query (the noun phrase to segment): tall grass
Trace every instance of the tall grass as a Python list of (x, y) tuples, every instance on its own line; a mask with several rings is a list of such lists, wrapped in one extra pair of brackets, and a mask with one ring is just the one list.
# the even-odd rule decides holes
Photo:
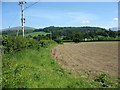
[(3, 70), (3, 79), (2, 84), (3, 88), (85, 88), (98, 87), (102, 87), (102, 85), (100, 83), (92, 81), (87, 80), (86, 78), (78, 77), (77, 78), (76, 74), (68, 70), (64, 69), (62, 69), (60, 65), (56, 63), (52, 57), (51, 56), (51, 50), (56, 44), (52, 45), (48, 46), (50, 47), (43, 47), (39, 49), (41, 50), (29, 49), (25, 49), (21, 51), (16, 53), (8, 54), (3, 55), (3, 66), (2, 64)]

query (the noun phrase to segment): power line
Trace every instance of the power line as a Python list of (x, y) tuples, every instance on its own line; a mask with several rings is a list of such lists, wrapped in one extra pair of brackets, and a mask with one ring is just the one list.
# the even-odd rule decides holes
[(38, 1), (32, 4), (24, 9), (25, 10), (38, 3), (40, 0), (38, 0)]
[[(16, 19), (18, 16), (19, 12), (17, 12), (15, 16), (14, 16), (10, 25), (8, 26), (10, 27), (14, 24)], [(40, 0), (38, 0), (38, 1), (32, 4), (24, 9), (25, 10), (38, 3)]]
[(24, 36), (24, 27), (25, 21), (24, 14), (24, 10), (29, 8), (39, 2), (40, 0), (36, 2), (25, 8), (24, 9), (24, 4), (28, 3), (25, 1), (19, 1), (19, 5), (21, 6), (21, 20), (22, 26), (23, 38)]

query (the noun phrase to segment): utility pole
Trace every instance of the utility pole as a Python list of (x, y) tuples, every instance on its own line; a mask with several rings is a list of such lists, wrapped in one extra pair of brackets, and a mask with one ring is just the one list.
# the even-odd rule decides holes
[(17, 31), (17, 35), (18, 37), (19, 28)]
[(50, 38), (52, 41), (52, 32), (50, 30)]
[(27, 2), (25, 1), (19, 1), (19, 5), (21, 6), (21, 20), (22, 26), (23, 38), (24, 36), (24, 25), (25, 21), (24, 14), (24, 4)]

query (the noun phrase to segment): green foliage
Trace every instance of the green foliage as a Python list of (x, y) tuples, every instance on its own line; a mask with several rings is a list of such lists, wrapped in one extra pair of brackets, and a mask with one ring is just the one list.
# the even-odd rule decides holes
[(114, 39), (116, 40), (120, 40), (120, 36), (118, 36)]
[(55, 41), (59, 44), (63, 44), (63, 40), (61, 39), (57, 39), (53, 40)]
[(97, 76), (95, 80), (96, 81), (104, 83), (108, 81), (108, 77), (107, 74), (101, 74)]
[(49, 26), (51, 27), (47, 27), (42, 30), (45, 32), (53, 31), (51, 32), (56, 33), (58, 34), (57, 31), (58, 33), (59, 31), (59, 35), (63, 34), (63, 32), (67, 32), (71, 31), (74, 32), (72, 31), (78, 32), (82, 31), (86, 32), (91, 31), (106, 31), (106, 29), (98, 27), (59, 27)]
[[(25, 33), (26, 37), (31, 38), (33, 38), (39, 41), (42, 40), (48, 40), (52, 38), (52, 40), (59, 39), (59, 38), (63, 38), (63, 40), (70, 40), (79, 42), (81, 41), (81, 37), (75, 37), (75, 33), (79, 33), (81, 35), (80, 33), (82, 33), (83, 38), (87, 40), (84, 41), (92, 41), (97, 40), (95, 41), (99, 40), (97, 41), (102, 40), (110, 40), (108, 39), (116, 40), (115, 38), (118, 36), (120, 37), (120, 31), (113, 31), (109, 30), (109, 31), (103, 28), (97, 27), (59, 27), (49, 26), (51, 27), (47, 27), (42, 29), (37, 29), (33, 31), (27, 30), (25, 30)], [(3, 35), (9, 35), (16, 36), (16, 32), (17, 32), (16, 30), (12, 31), (8, 30), (9, 31), (3, 31)], [(19, 35), (22, 35), (22, 31), (20, 29)], [(98, 36), (103, 36), (99, 38)], [(118, 39), (120, 40), (118, 37), (117, 41)], [(112, 37), (110, 38), (107, 37)], [(51, 35), (50, 33), (51, 31)]]
[(115, 38), (117, 36), (115, 32), (113, 31), (109, 31), (108, 33), (110, 37), (114, 37)]
[[(102, 74), (97, 75), (94, 81), (101, 83), (102, 87), (109, 87), (113, 85), (111, 85), (112, 81), (110, 80), (110, 76), (106, 74), (102, 73)], [(116, 85), (117, 87), (117, 84)]]
[(85, 32), (87, 33), (84, 33), (84, 39), (87, 38), (87, 39), (91, 37), (90, 36), (89, 33)]
[(78, 43), (80, 42), (80, 39), (79, 38), (75, 38), (74, 37), (73, 42)]
[(80, 33), (77, 32), (77, 34), (76, 32), (73, 38), (73, 42), (77, 43), (83, 40), (83, 36), (82, 33), (78, 32)]
[(120, 37), (117, 36), (116, 38), (112, 37), (110, 37), (98, 36), (97, 39), (99, 41), (114, 41), (112, 40), (116, 41), (114, 40), (120, 40)]
[(0, 47), (2, 43), (2, 35), (0, 35)]
[(52, 40), (40, 40), (40, 46), (42, 47), (46, 47), (52, 44), (54, 44), (56, 43)]
[(98, 38), (98, 42), (99, 41), (107, 40), (105, 37), (101, 36), (99, 36)]
[(98, 27), (58, 27), (50, 26), (52, 27), (47, 27), (42, 30), (42, 31), (47, 32), (47, 33), (51, 31), (52, 33), (52, 39), (56, 39), (60, 38), (64, 36), (64, 38), (62, 39), (67, 40), (73, 40), (73, 37), (76, 31), (78, 33), (79, 32), (83, 34), (84, 36), (84, 33), (88, 33), (91, 32), (89, 33), (93, 32), (94, 33), (88, 36), (89, 37), (93, 37), (95, 34), (96, 36), (95, 32), (100, 31), (106, 31), (106, 29)]
[(27, 38), (24, 37), (24, 38), (21, 36), (3, 36), (2, 44), (3, 46), (4, 53), (15, 52), (19, 51), (24, 48), (34, 48), (39, 49), (39, 44), (36, 40)]
[(50, 33), (42, 32), (33, 32), (31, 33), (26, 34), (26, 36), (30, 36), (35, 37), (36, 36), (37, 37), (39, 35), (43, 35), (45, 36)]

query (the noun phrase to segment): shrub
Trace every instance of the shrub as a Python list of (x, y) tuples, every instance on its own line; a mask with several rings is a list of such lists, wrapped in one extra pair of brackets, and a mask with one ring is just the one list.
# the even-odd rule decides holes
[(56, 43), (52, 40), (40, 40), (40, 42), (39, 42), (41, 47), (46, 47), (51, 44)]
[(81, 41), (79, 38), (75, 38), (74, 37), (73, 42), (78, 43)]
[(100, 74), (100, 76), (99, 74), (95, 80), (96, 81), (104, 83), (108, 81), (108, 75), (106, 74)]
[(111, 83), (110, 78), (110, 76), (106, 74), (102, 73), (102, 74), (97, 75), (95, 80), (94, 81), (100, 82), (102, 85), (102, 87), (107, 87), (111, 86), (112, 81)]
[(107, 39), (104, 37), (98, 37), (99, 38), (97, 39), (101, 41)]
[(3, 36), (3, 38), (2, 42), (3, 48), (2, 48), (4, 51), (4, 53), (14, 52), (19, 51), (24, 48), (34, 48), (39, 49), (39, 42), (33, 39), (25, 38), (24, 36), (24, 38), (21, 36)]
[(59, 44), (63, 44), (63, 43), (62, 39), (57, 39), (53, 40), (55, 41)]

